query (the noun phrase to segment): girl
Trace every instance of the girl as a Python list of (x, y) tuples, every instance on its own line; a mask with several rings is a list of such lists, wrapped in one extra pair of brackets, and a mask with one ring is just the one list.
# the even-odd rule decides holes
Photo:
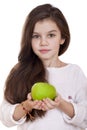
[[(27, 17), (24, 28), (21, 43), (21, 49), (18, 58), (18, 62), (12, 69), (10, 73), (7, 78), (5, 86), (4, 97), (0, 110), (0, 118), (4, 125), (9, 127), (17, 125), (17, 130), (80, 130), (87, 127), (87, 80), (80, 67), (74, 64), (66, 63), (60, 60), (59, 56), (63, 54), (67, 49), (69, 45), (70, 41), (70, 33), (68, 25), (66, 20), (64, 16), (61, 11), (57, 8), (49, 4), (45, 4), (37, 7), (33, 9)], [(47, 82), (55, 86), (57, 93), (55, 100), (52, 100), (48, 98), (44, 99), (40, 101), (36, 100), (32, 101), (31, 91), (32, 85), (37, 82)]]

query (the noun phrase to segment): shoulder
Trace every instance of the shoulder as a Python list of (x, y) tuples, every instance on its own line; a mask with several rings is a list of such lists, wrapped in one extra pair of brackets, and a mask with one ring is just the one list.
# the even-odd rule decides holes
[(69, 69), (73, 70), (74, 71), (83, 73), (83, 71), (81, 67), (79, 65), (75, 64), (69, 64)]
[(77, 78), (79, 81), (80, 82), (85, 82), (87, 86), (87, 78), (82, 69), (79, 65), (73, 64), (72, 65), (74, 69), (75, 75), (76, 73)]
[(68, 69), (70, 69), (74, 72), (76, 73), (74, 74), (83, 75), (85, 76), (85, 75), (82, 68), (78, 65), (76, 64), (70, 64), (70, 68)]

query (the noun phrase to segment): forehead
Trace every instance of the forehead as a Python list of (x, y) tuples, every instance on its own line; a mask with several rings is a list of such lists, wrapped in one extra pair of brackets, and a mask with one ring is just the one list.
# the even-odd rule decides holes
[(56, 22), (49, 18), (45, 19), (44, 19), (37, 22), (34, 27), (34, 32), (39, 31), (37, 32), (41, 31), (46, 30), (48, 31), (53, 30), (59, 30), (58, 26), (57, 26)]

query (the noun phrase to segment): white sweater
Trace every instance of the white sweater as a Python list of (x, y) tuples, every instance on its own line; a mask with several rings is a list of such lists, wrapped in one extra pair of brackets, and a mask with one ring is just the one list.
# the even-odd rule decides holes
[(74, 107), (75, 115), (72, 119), (62, 112), (60, 110), (56, 109), (49, 110), (43, 118), (36, 119), (34, 122), (29, 122), (31, 121), (26, 122), (24, 117), (20, 121), (15, 121), (12, 117), (15, 107), (18, 104), (12, 105), (8, 103), (8, 102), (4, 100), (1, 105), (0, 110), (0, 119), (4, 125), (8, 126), (9, 127), (17, 125), (17, 130), (82, 130), (82, 127), (84, 130), (87, 126), (87, 79), (83, 73), (80, 67), (76, 65), (72, 64), (68, 64), (67, 66), (60, 68), (46, 68), (48, 74), (47, 75), (47, 76), (49, 83), (55, 86), (58, 93), (66, 100), (72, 103)]

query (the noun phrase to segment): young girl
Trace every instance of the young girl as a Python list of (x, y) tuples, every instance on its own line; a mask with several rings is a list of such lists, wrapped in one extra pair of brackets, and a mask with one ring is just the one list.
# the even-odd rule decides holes
[[(12, 69), (6, 80), (4, 95), (4, 98), (0, 108), (0, 118), (4, 125), (9, 127), (17, 125), (17, 130), (79, 130), (87, 128), (87, 81), (86, 77), (78, 65), (68, 63), (64, 63), (64, 62), (60, 60), (59, 56), (63, 54), (67, 49), (69, 45), (70, 41), (70, 34), (68, 25), (66, 20), (64, 16), (61, 11), (57, 8), (49, 4), (45, 4), (37, 7), (33, 9), (27, 17), (24, 28), (21, 43), (21, 49), (18, 58), (18, 62)], [(32, 85), (38, 82), (47, 82), (55, 86), (57, 93), (55, 100), (52, 100), (48, 98), (44, 99), (40, 101), (36, 100), (32, 101), (31, 91)]]

